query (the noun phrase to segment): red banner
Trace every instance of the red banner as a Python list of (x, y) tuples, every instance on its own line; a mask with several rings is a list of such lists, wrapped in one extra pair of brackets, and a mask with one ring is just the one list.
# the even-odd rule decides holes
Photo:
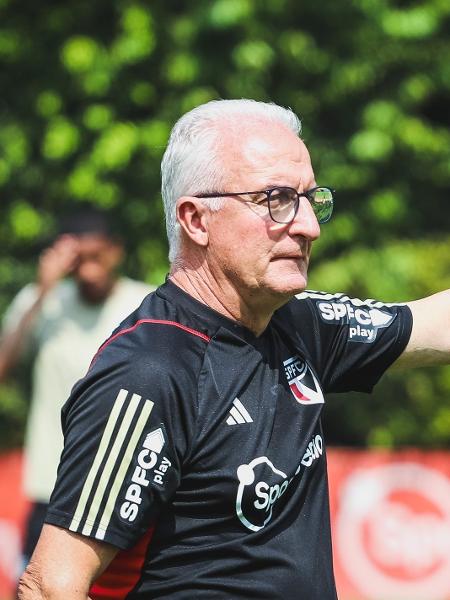
[(342, 600), (450, 600), (450, 452), (422, 452), (411, 450), (396, 453), (380, 452), (359, 452), (335, 449), (330, 452), (329, 469), (335, 569), (339, 595)]
[[(423, 452), (412, 450), (393, 453), (330, 449), (328, 454), (335, 571), (340, 600), (450, 600), (450, 452)], [(20, 564), (20, 547), (27, 504), (21, 491), (21, 452), (13, 452), (0, 456), (0, 600), (13, 598), (15, 583)]]
[(22, 455), (20, 451), (14, 451), (0, 455), (0, 599), (5, 600), (13, 597), (17, 579), (20, 573), (21, 567), (20, 559), (23, 530), (23, 525), (28, 509), (28, 504), (24, 497), (21, 484), (22, 464)]

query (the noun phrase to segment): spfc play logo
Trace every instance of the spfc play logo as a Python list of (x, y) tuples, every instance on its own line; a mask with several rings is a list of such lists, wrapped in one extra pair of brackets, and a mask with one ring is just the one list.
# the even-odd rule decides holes
[(307, 363), (297, 355), (290, 358), (283, 362), (284, 367), (287, 380), (292, 393), (297, 402), (305, 405), (310, 404), (324, 403), (324, 399), (322, 391), (318, 382), (311, 369)]

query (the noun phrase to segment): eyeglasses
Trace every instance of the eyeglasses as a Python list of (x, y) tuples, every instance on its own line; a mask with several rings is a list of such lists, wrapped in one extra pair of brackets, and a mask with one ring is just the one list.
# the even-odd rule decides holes
[(246, 192), (229, 192), (198, 194), (194, 197), (201, 198), (205, 198), (228, 197), (250, 195), (264, 195), (260, 198), (255, 200), (243, 200), (264, 208), (268, 206), (269, 213), (272, 220), (281, 224), (288, 224), (293, 221), (298, 211), (300, 202), (300, 197), (304, 196), (308, 199), (319, 223), (323, 224), (329, 221), (333, 212), (334, 198), (334, 190), (328, 187), (321, 186), (299, 193), (294, 188), (286, 187), (279, 187), (266, 190)]

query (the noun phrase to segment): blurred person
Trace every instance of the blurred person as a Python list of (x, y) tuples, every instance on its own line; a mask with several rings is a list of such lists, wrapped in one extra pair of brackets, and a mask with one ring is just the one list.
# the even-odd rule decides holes
[(0, 381), (4, 380), (20, 359), (27, 355), (32, 362), (32, 395), (25, 440), (24, 490), (32, 504), (26, 529), (23, 561), (28, 562), (40, 533), (51, 492), (55, 483), (57, 468), (63, 444), (60, 420), (60, 410), (74, 383), (86, 373), (91, 357), (99, 345), (128, 313), (139, 305), (150, 289), (146, 284), (119, 276), (117, 271), (123, 257), (123, 244), (113, 233), (108, 220), (102, 212), (93, 208), (85, 208), (62, 221), (60, 233), (54, 242), (40, 256), (35, 283), (30, 284), (20, 291), (6, 312), (0, 344)]
[(184, 115), (173, 128), (162, 164), (162, 182), (171, 264), (168, 280), (145, 300), (100, 348), (86, 377), (77, 384), (63, 410), (65, 442), (57, 480), (40, 540), (19, 587), (19, 600), (108, 598), (235, 599), (335, 600), (325, 449), (320, 419), (326, 391), (371, 390), (387, 368), (450, 362), (450, 291), (402, 305), (352, 299), (345, 295), (305, 291), (311, 247), (333, 210), (333, 190), (316, 181), (306, 147), (299, 136), (300, 122), (293, 112), (276, 105), (246, 100), (208, 102)]

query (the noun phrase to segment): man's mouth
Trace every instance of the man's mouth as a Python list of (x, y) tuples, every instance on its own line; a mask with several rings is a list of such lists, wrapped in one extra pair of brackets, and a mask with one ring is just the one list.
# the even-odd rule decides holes
[(288, 254), (284, 255), (280, 255), (273, 258), (272, 260), (304, 260), (305, 258), (305, 256), (300, 254)]

